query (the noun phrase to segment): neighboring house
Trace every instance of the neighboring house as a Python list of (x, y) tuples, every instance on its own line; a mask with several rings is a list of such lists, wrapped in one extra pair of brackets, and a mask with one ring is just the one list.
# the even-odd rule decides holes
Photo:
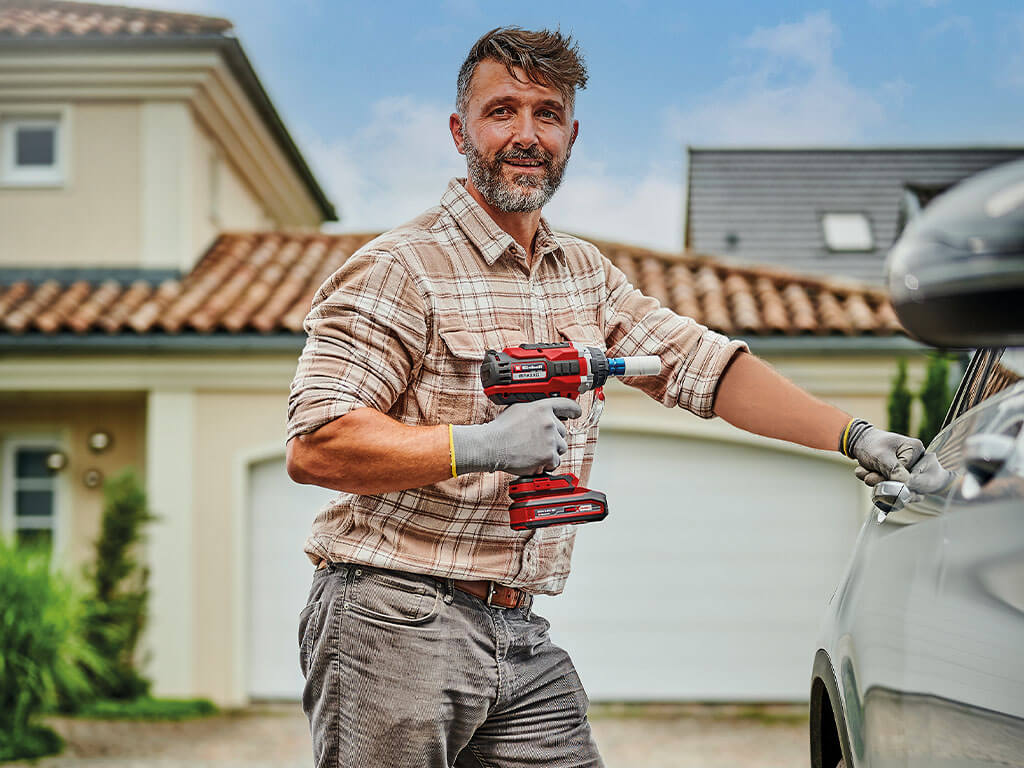
[[(317, 231), (335, 213), (266, 99), (225, 20), (108, 6), (0, 1), (0, 154), (9, 161), (0, 189), (0, 519), (3, 534), (50, 541), (59, 562), (72, 572), (89, 557), (102, 509), (101, 477), (135, 466), (159, 520), (149, 528), (146, 556), (152, 589), (146, 647), (157, 694), (206, 696), (232, 706), (257, 698), (296, 698), (300, 689), (294, 632), (312, 570), (301, 549), (315, 511), (332, 493), (290, 482), (283, 468), (287, 392), (304, 339), (301, 325), (317, 286), (371, 235), (328, 235)], [(612, 514), (604, 523), (579, 528), (573, 576), (563, 598), (538, 600), (538, 610), (552, 618), (556, 639), (572, 648), (591, 695), (598, 699), (799, 699), (806, 696), (807, 660), (819, 618), (864, 517), (866, 493), (844, 458), (746, 435), (722, 423), (669, 412), (633, 389), (611, 384), (591, 486), (607, 491)], [(900, 355), (914, 358), (913, 381), (919, 381), (921, 348), (904, 337), (883, 292), (862, 285), (599, 242), (600, 247), (635, 285), (682, 314), (744, 339), (786, 375), (851, 412), (884, 424), (886, 388)], [(64, 456), (66, 467), (48, 470), (46, 459)]]
[(688, 152), (688, 174), (684, 245), (690, 251), (720, 255), (738, 263), (775, 265), (803, 273), (850, 277), (879, 284), (883, 279), (885, 256), (905, 222), (943, 190), (972, 174), (1024, 156), (1024, 147), (988, 148), (911, 148), (757, 149), (691, 148)]

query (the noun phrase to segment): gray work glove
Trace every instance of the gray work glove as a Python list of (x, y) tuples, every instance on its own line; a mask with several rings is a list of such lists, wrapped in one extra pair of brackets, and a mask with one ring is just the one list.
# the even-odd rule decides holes
[[(917, 494), (935, 494), (945, 492), (956, 478), (954, 473), (942, 467), (934, 453), (926, 453), (913, 467), (905, 484), (910, 491)], [(876, 472), (872, 472), (859, 465), (855, 470), (855, 475), (868, 485), (873, 487), (886, 478)]]
[(567, 451), (566, 428), (560, 419), (578, 418), (582, 412), (579, 404), (570, 398), (548, 398), (537, 401), (510, 405), (491, 422), (475, 425), (453, 425), (452, 434), (455, 463), (459, 475), (471, 472), (505, 471), (517, 475), (530, 475), (553, 470), (560, 464), (562, 454)]
[(907, 484), (910, 478), (910, 471), (925, 452), (923, 444), (920, 440), (895, 433), (881, 430), (861, 419), (857, 419), (850, 427), (844, 447), (841, 435), (840, 442), (840, 451), (849, 457), (856, 459), (865, 473), (861, 480), (872, 486), (883, 480), (896, 480)]

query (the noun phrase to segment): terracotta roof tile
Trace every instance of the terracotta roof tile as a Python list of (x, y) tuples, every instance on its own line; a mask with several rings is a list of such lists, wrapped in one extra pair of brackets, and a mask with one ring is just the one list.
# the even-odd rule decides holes
[(807, 292), (803, 286), (794, 282), (785, 286), (782, 293), (790, 312), (792, 319), (791, 328), (799, 333), (812, 333), (819, 330), (819, 321)]
[(13, 332), (24, 332), (35, 319), (44, 312), (47, 307), (57, 300), (61, 293), (61, 285), (55, 280), (48, 280), (37, 286), (22, 304), (16, 306), (4, 319), (5, 328)]
[(727, 306), (721, 281), (716, 270), (708, 264), (698, 267), (696, 278), (697, 293), (703, 310), (700, 322), (728, 334), (733, 333), (735, 327)]
[(70, 317), (74, 311), (92, 294), (92, 288), (87, 281), (77, 281), (59, 294), (55, 303), (51, 306), (38, 314), (34, 319), (35, 327), (46, 333), (52, 333), (59, 329)]
[[(300, 333), (314, 295), (323, 281), (374, 235), (271, 232), (222, 233), (189, 275), (157, 285), (141, 280), (130, 284), (109, 280), (95, 284), (83, 281), (63, 286), (54, 279), (36, 285), (23, 280), (0, 288), (0, 333), (123, 333), (127, 334)], [(597, 244), (637, 287), (677, 312), (730, 335), (890, 335), (903, 333), (883, 290), (848, 282), (804, 276), (778, 270), (727, 265), (705, 257), (665, 253), (614, 243)]]
[[(122, 293), (118, 291), (117, 301), (106, 306), (95, 322), (99, 329), (109, 333), (115, 333), (121, 330), (129, 319), (150, 296), (153, 288), (147, 282), (139, 280), (135, 282)], [(73, 327), (76, 332), (82, 333), (91, 329), (90, 325), (83, 325)]]
[(61, 0), (0, 0), (0, 38), (32, 38), (139, 37), (224, 34), (233, 28), (232, 22), (222, 18), (113, 5), (72, 2)]
[(763, 276), (757, 278), (755, 287), (756, 291), (757, 302), (761, 309), (765, 329), (771, 332), (786, 332), (790, 327), (789, 313), (776, 285), (771, 279)]

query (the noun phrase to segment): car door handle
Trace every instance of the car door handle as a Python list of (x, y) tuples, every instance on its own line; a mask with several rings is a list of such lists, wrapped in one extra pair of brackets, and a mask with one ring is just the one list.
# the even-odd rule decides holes
[(977, 482), (979, 486), (983, 486), (996, 474), (1002, 469), (1014, 451), (1015, 441), (1013, 437), (1003, 434), (981, 434), (972, 436), (966, 439), (964, 448), (966, 469)]
[(875, 485), (872, 494), (872, 502), (877, 510), (877, 522), (882, 523), (891, 512), (900, 510), (910, 501), (911, 497), (910, 491), (904, 483), (892, 480), (886, 480)]

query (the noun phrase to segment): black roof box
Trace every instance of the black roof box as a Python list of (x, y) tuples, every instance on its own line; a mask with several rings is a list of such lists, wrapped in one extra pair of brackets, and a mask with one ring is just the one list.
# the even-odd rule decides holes
[(1024, 345), (1024, 159), (993, 168), (968, 178), (934, 200), (921, 215), (912, 220), (888, 254), (888, 280), (892, 303), (901, 322), (911, 334), (930, 344), (944, 348)]

